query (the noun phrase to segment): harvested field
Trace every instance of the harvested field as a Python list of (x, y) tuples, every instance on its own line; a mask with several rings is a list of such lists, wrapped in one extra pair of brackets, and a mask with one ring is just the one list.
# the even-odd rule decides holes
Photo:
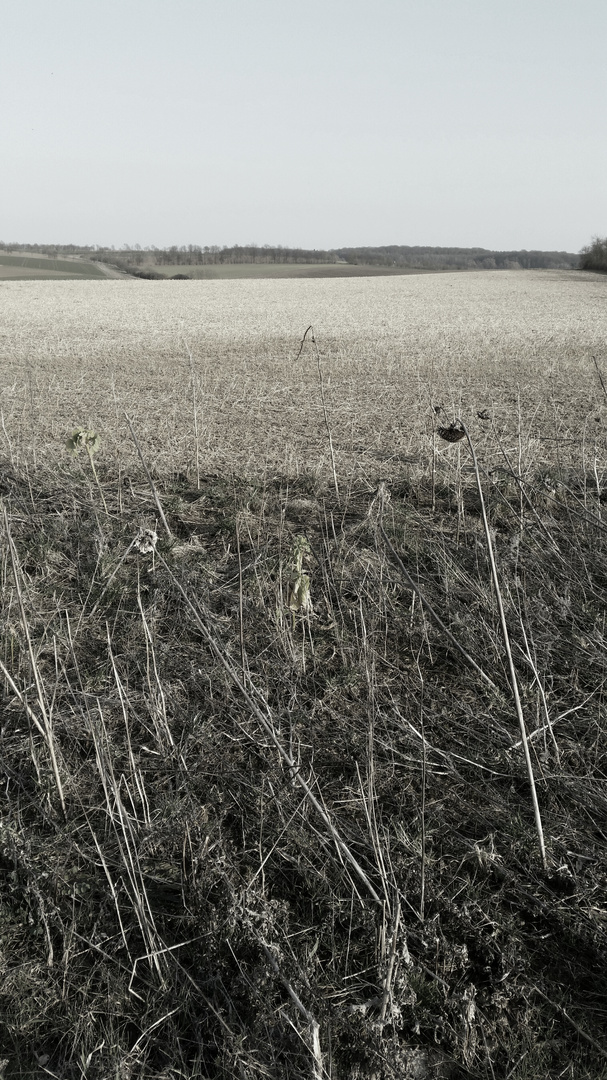
[(318, 1080), (598, 1080), (607, 1078), (607, 672), (606, 667), (607, 279), (582, 273), (531, 271), (322, 281), (58, 282), (0, 283), (1, 534), (2, 560), (0, 755), (4, 801), (0, 826), (0, 1054), (7, 1078)]
[[(515, 433), (528, 467), (551, 462), (555, 445), (567, 461), (580, 463), (582, 451), (601, 437), (603, 406), (591, 356), (604, 354), (607, 319), (604, 279), (575, 272), (529, 271), (327, 281), (140, 282), (136, 281), (8, 283), (1, 286), (0, 357), (3, 367), (2, 409), (18, 456), (34, 449), (60, 456), (65, 431), (84, 423), (100, 431), (108, 459), (129, 458), (123, 409), (133, 413), (154, 462), (161, 471), (190, 468), (194, 455), (191, 378), (198, 388), (200, 450), (207, 468), (260, 477), (267, 472), (296, 475), (302, 470), (327, 471), (327, 452), (314, 349), (295, 360), (303, 332), (312, 323), (321, 354), (340, 473), (370, 479), (399, 474), (403, 458), (413, 458), (420, 469), (429, 467), (432, 424), (430, 404), (441, 404), (449, 417), (462, 412), (483, 442), (488, 425), (475, 414), (488, 408), (497, 430), (510, 444)], [(491, 464), (502, 453), (491, 437)]]

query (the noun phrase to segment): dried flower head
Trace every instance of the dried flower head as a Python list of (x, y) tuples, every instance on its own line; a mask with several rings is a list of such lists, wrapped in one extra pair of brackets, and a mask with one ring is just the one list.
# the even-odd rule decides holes
[(298, 612), (306, 613), (312, 611), (312, 603), (310, 593), (310, 579), (308, 574), (304, 572), (303, 567), (304, 560), (310, 556), (311, 552), (310, 544), (305, 536), (299, 534), (294, 541), (292, 551), (292, 556), (294, 568), (289, 594), (289, 607), (293, 613)]
[(158, 539), (157, 533), (151, 529), (141, 528), (134, 541), (134, 545), (142, 554), (153, 552), (156, 547)]
[(448, 442), (453, 443), (460, 441), (465, 436), (465, 431), (455, 423), (453, 423), (448, 427), (442, 427), (437, 429), (440, 437)]

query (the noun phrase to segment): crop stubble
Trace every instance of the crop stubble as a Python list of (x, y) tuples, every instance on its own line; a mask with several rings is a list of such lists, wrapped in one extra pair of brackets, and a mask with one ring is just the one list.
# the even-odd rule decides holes
[[(392, 477), (409, 458), (425, 469), (429, 455), (429, 404), (442, 404), (445, 419), (461, 413), (481, 441), (487, 424), (477, 421), (475, 412), (488, 409), (504, 439), (521, 436), (529, 468), (553, 460), (555, 440), (563, 461), (579, 460), (580, 446), (602, 441), (603, 403), (591, 357), (604, 357), (607, 326), (604, 279), (574, 272), (506, 272), (349, 280), (140, 282), (136, 281), (5, 283), (0, 288), (2, 319), (0, 332), (1, 402), (7, 432), (18, 458), (61, 453), (65, 435), (82, 423), (101, 432), (104, 454), (130, 459), (124, 410), (133, 416), (158, 471), (191, 469), (194, 456), (192, 374), (196, 383), (202, 467), (252, 476), (328, 470), (329, 464), (314, 358), (309, 351), (295, 361), (302, 333), (312, 323), (322, 358), (339, 474)], [(194, 357), (190, 366), (185, 342)]]

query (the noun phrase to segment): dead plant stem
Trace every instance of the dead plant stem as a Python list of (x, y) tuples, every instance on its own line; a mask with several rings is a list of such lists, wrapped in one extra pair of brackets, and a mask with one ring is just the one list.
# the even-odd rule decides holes
[(192, 395), (195, 443), (196, 488), (200, 490), (200, 443), (198, 421), (196, 390), (196, 382), (194, 369), (192, 352), (186, 340), (182, 337), (189, 358), (190, 376)]
[(322, 369), (320, 352), (317, 344), (312, 325), (310, 325), (304, 333), (297, 359), (301, 354), (308, 333), (312, 331), (310, 340), (314, 345), (318, 371), (320, 393), (325, 425), (327, 431), (332, 467), (332, 471), (335, 491), (338, 501), (340, 496), (336, 468), (335, 457), (325, 395), (323, 369)]
[(519, 723), (531, 793), (541, 858), (543, 867), (547, 870), (547, 860), (542, 823), (525, 724), (515, 668), (512, 653), (492, 542), (487, 516), (478, 463), (473, 443), (465, 424), (460, 421), (467, 440), (472, 457), (489, 557), (492, 577), (496, 595), (505, 648), (508, 660), (511, 684)]
[(281, 982), (296, 1008), (310, 1027), (312, 1035), (312, 1044), (311, 1051), (313, 1059), (313, 1080), (322, 1080), (328, 1076), (324, 1068), (320, 1040), (320, 1027), (314, 1016), (305, 1006), (291, 984), (282, 973), (273, 954), (266, 944), (262, 942), (262, 949), (272, 969)]
[(155, 503), (169, 539), (174, 538), (165, 516), (154, 482), (147, 466), (130, 419), (126, 411), (124, 414), (130, 429), (133, 440), (150, 486)]
[(426, 855), (426, 786), (427, 764), (427, 748), (425, 734), (424, 705), (423, 701), (424, 693), (424, 683), (420, 665), (418, 660), (418, 671), (421, 682), (420, 713), (420, 725), (422, 749), (422, 780), (421, 803), (421, 874), (420, 897), (420, 918), (422, 923), (424, 922), (425, 912)]
[(601, 371), (599, 367), (598, 362), (594, 355), (592, 358), (594, 364), (606, 399), (607, 399), (607, 388), (604, 381)]
[[(6, 507), (3, 505), (2, 510), (6, 535), (22, 624), (25, 637), (42, 720), (42, 725), (36, 724), (37, 728), (43, 733), (50, 755), (52, 768), (63, 815), (66, 815), (65, 799), (58, 764), (50, 715), (47, 709), (42, 681), (33, 648), (26, 614), (21, 586), (20, 568), (17, 553), (11, 533)], [(28, 708), (28, 716), (33, 716), (32, 712)]]

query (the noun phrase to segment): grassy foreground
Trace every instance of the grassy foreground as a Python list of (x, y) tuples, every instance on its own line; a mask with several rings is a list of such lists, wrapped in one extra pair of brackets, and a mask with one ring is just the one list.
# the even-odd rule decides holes
[(605, 658), (606, 530), (595, 476), (557, 469), (521, 480), (507, 462), (483, 482), (545, 831), (548, 869), (542, 867), (476, 489), (466, 469), (468, 451), (442, 443), (456, 466), (449, 483), (440, 472), (379, 487), (342, 482), (340, 495), (313, 475), (256, 480), (205, 474), (155, 475), (97, 464), (97, 484), (85, 457), (34, 466), (3, 461), (1, 475), (3, 699), (0, 756), (3, 784), (0, 897), (3, 956), (0, 986), (0, 1052), (6, 1077), (137, 1078), (530, 1078), (607, 1076), (607, 915)]
[[(500, 272), (329, 281), (142, 282), (134, 280), (3, 283), (0, 347), (0, 495), (2, 703), (0, 713), (0, 1076), (71, 1079), (256, 1078), (607, 1080), (606, 943), (605, 505), (607, 394), (605, 278), (573, 272)], [(473, 464), (467, 442), (440, 438), (461, 415), (475, 447), (547, 850), (543, 866)], [(100, 444), (73, 439), (74, 457), (65, 450), (66, 438), (82, 424), (99, 432)]]

